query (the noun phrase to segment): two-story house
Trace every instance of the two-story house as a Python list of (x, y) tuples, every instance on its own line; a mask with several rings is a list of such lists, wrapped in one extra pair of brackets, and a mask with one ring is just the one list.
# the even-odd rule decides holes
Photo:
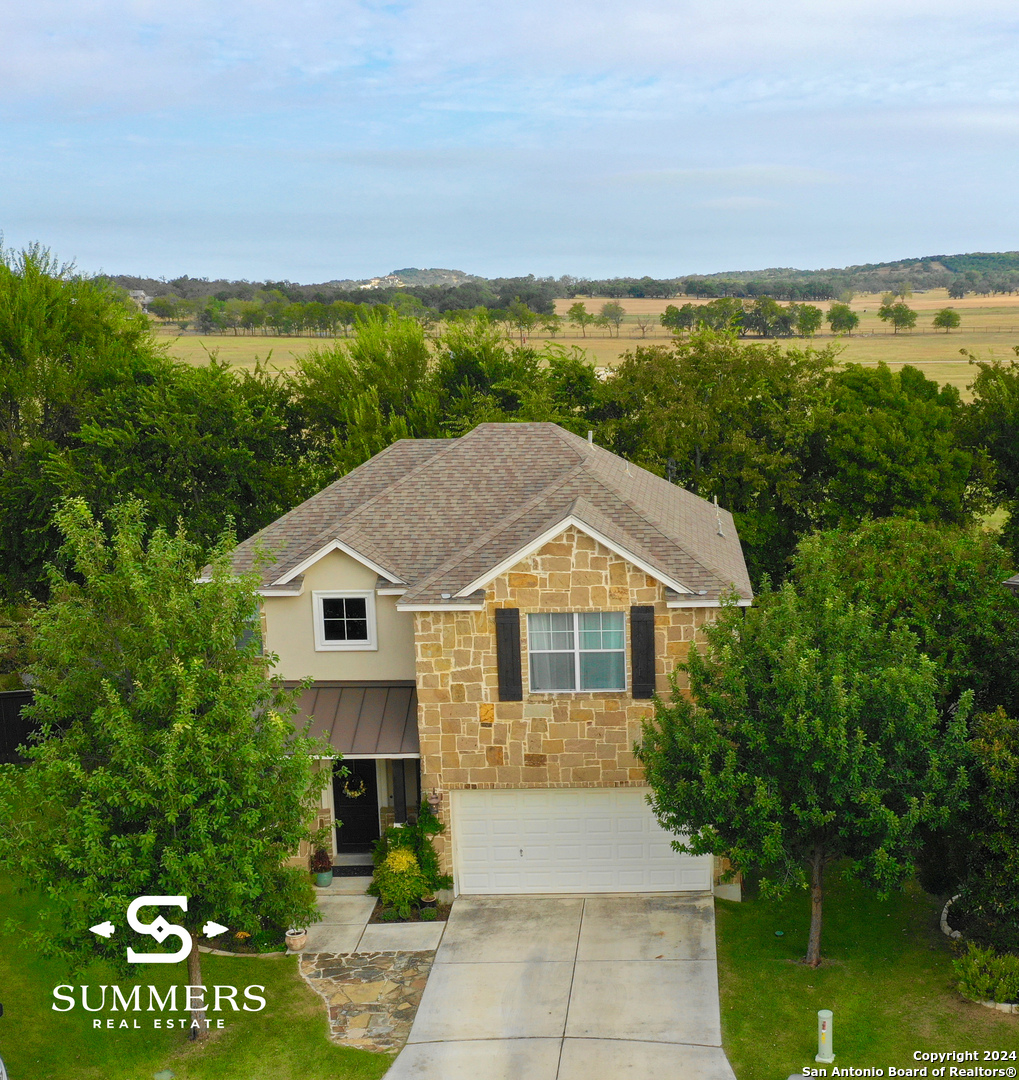
[(259, 546), (276, 555), (261, 582), (266, 649), (279, 655), (279, 673), (287, 680), (314, 679), (301, 706), (350, 770), (325, 793), (324, 815), (336, 821), (335, 852), (367, 851), (382, 827), (413, 815), (422, 797), (430, 799), (448, 828), (438, 846), (457, 893), (621, 892), (712, 888), (712, 859), (677, 855), (647, 805), (642, 772), (632, 752), (655, 691), (667, 693), (669, 676), (729, 589), (748, 605), (752, 592), (731, 514), (551, 423), (483, 424), (459, 439), (399, 441), (239, 546), (235, 565), (248, 569)]

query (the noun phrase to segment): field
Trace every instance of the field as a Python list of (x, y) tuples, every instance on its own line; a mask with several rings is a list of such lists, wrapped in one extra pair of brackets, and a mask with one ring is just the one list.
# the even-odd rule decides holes
[[(1012, 346), (1019, 343), (1019, 296), (978, 297), (950, 300), (944, 288), (914, 295), (906, 302), (920, 315), (916, 330), (896, 334), (876, 317), (881, 298), (877, 294), (856, 296), (851, 306), (861, 315), (860, 328), (851, 336), (838, 339), (827, 333), (816, 334), (812, 343), (819, 347), (838, 342), (843, 361), (874, 364), (882, 360), (894, 367), (909, 363), (919, 368), (931, 378), (958, 386), (964, 393), (974, 371), (960, 350), (965, 349), (984, 357), (1014, 358)], [(189, 363), (207, 363), (211, 353), (237, 367), (252, 368), (258, 361), (282, 369), (292, 368), (296, 359), (315, 347), (332, 344), (326, 338), (178, 334), (160, 326), (156, 331), (173, 355)], [(682, 305), (688, 298), (670, 300), (628, 299), (620, 301), (626, 312), (618, 337), (601, 328), (589, 327), (585, 338), (575, 327), (566, 324), (554, 340), (568, 347), (580, 346), (596, 366), (614, 366), (623, 352), (640, 344), (667, 344), (672, 337), (657, 320), (668, 304)], [(945, 306), (952, 306), (962, 315), (962, 327), (949, 333), (933, 330), (931, 322), (934, 312)], [(551, 339), (539, 332), (528, 334), (528, 344), (541, 346)], [(605, 299), (582, 299), (589, 311), (597, 313)], [(557, 312), (563, 316), (573, 300), (556, 300)], [(642, 331), (636, 320), (650, 315), (654, 322)], [(804, 345), (803, 339), (780, 339), (786, 346)]]

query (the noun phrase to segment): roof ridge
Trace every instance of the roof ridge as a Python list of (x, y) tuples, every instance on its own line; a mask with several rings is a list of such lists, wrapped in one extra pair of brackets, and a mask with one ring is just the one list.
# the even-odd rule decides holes
[[(447, 440), (439, 440), (435, 439), (423, 440), (412, 439), (404, 440), (398, 440), (390, 446), (395, 446), (399, 442), (447, 442), (451, 445), (447, 448), (442, 450), (423, 461), (407, 472), (393, 484), (384, 487), (369, 499), (353, 508), (348, 517), (361, 513), (383, 497), (400, 488), (403, 484), (436, 461), (447, 455), (466, 435)], [(341, 522), (348, 519), (342, 518)]]
[[(271, 528), (276, 528), (310, 504), (324, 498), (329, 491), (336, 485), (352, 476), (359, 470), (365, 467), (379, 458), (390, 453), (401, 442), (409, 442), (418, 440), (396, 440), (378, 453), (337, 478), (277, 518), (237, 544), (237, 548), (255, 543), (261, 535)], [(419, 440), (422, 441), (438, 441), (436, 440)]]
[[(587, 495), (581, 494), (576, 497), (570, 509), (583, 521), (583, 507), (578, 508), (578, 503), (590, 508), (593, 512), (592, 516), (604, 521), (584, 521), (588, 526), (603, 533), (612, 540), (611, 533), (626, 532), (592, 501)], [(668, 568), (662, 565), (660, 559), (642, 543), (634, 537), (628, 535), (625, 544), (617, 540), (613, 542), (619, 543), (633, 554), (658, 567), (664, 573), (675, 578)], [(675, 543), (662, 533), (660, 528), (654, 522), (649, 522), (642, 517), (644, 521), (654, 529), (662, 539), (670, 543)]]
[(414, 585), (411, 596), (423, 590), (430, 585), (441, 575), (446, 573), (475, 553), (478, 549), (498, 536), (532, 510), (549, 496), (575, 478), (583, 469), (583, 463), (579, 462), (572, 470), (553, 484), (543, 489), (528, 500), (514, 513), (508, 517), (501, 519), (473, 541), (471, 545), (460, 550), (435, 569), (430, 575)]
[[(606, 478), (598, 477), (599, 482), (613, 492), (628, 509), (653, 529), (666, 541), (679, 548), (689, 558), (703, 569), (713, 575), (724, 584), (729, 576), (717, 567), (713, 566), (703, 558), (691, 552), (685, 544), (663, 532), (661, 523), (651, 518), (641, 509), (636, 506), (631, 499), (621, 492), (614, 482)], [(628, 471), (630, 465), (664, 483), (669, 482), (639, 465), (617, 455), (611, 455), (611, 451), (606, 451), (615, 459), (625, 462)], [(697, 498), (703, 498), (675, 485), (669, 485), (679, 491)]]
[[(431, 462), (448, 451), (442, 450), (418, 463), (394, 485), (384, 486), (366, 502), (352, 506), (348, 512), (317, 533), (305, 544), (293, 553), (289, 560), (290, 568), (274, 567), (274, 573), (278, 572), (281, 576), (291, 572), (292, 567), (298, 565), (309, 555), (320, 549), (330, 539), (340, 539), (339, 534), (344, 522), (380, 497), (400, 484), (406, 477), (414, 475)], [(312, 502), (323, 496), (336, 485), (346, 481), (361, 469), (390, 453), (402, 443), (438, 443), (449, 442), (454, 445), (458, 440), (430, 439), (399, 439), (335, 480), (265, 528), (274, 527)], [(257, 539), (263, 530), (243, 542), (247, 544)]]

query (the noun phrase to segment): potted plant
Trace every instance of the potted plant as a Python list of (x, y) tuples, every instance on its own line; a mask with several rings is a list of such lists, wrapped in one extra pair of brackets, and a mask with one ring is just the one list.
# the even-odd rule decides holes
[(331, 857), (328, 851), (321, 847), (316, 847), (311, 858), (311, 871), (315, 876), (315, 885), (322, 888), (330, 886), (333, 878), (333, 871)]
[(298, 952), (302, 950), (306, 944), (307, 940), (307, 929), (291, 928), (286, 932), (285, 937), (287, 949), (292, 952)]

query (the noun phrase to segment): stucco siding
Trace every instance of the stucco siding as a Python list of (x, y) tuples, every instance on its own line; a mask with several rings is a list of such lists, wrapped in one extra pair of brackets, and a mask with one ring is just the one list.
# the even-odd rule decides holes
[(310, 677), (317, 680), (409, 680), (415, 677), (413, 615), (396, 609), (397, 596), (376, 596), (377, 650), (316, 651), (313, 599), (314, 591), (374, 590), (378, 574), (343, 552), (332, 551), (304, 572), (304, 593), (294, 597), (263, 597), (267, 649), (280, 657), (275, 673), (290, 681)]

